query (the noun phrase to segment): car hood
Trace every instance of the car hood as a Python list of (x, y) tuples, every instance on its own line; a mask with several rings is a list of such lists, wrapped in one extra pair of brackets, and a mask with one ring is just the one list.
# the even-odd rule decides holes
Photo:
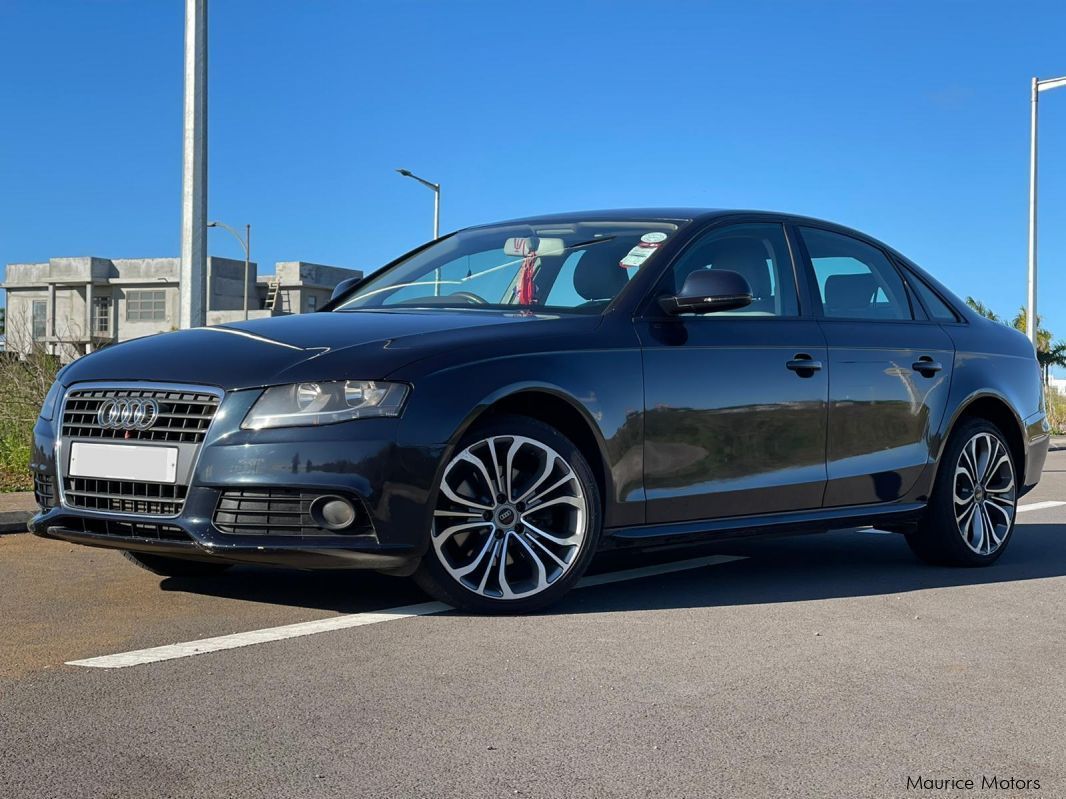
[(236, 389), (307, 380), (351, 379), (382, 379), (403, 366), (455, 347), (541, 334), (553, 325), (588, 327), (597, 323), (598, 317), (564, 317), (514, 312), (438, 310), (327, 312), (276, 317), (161, 334), (109, 346), (74, 362), (63, 374), (64, 385), (86, 381), (147, 381), (188, 383)]

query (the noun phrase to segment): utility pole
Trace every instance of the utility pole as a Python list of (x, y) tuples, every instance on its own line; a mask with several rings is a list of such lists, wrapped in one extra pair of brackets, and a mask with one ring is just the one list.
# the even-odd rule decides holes
[(1036, 350), (1038, 348), (1037, 279), (1037, 140), (1039, 93), (1057, 88), (1066, 87), (1066, 77), (1053, 78), (1043, 80), (1033, 77), (1031, 85), (1031, 124), (1029, 186), (1028, 270), (1028, 285), (1026, 334)]
[(182, 195), (181, 258), (179, 282), (180, 302), (179, 326), (183, 329), (206, 324), (206, 289), (207, 153), (207, 0), (186, 0), (184, 64), (184, 117)]

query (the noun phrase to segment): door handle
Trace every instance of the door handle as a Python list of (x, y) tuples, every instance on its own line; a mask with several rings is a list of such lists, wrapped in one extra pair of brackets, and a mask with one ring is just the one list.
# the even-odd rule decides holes
[(916, 362), (912, 364), (912, 369), (927, 377), (931, 377), (938, 372), (942, 371), (943, 367), (939, 362), (935, 362), (929, 356), (924, 356)]
[(822, 368), (822, 362), (814, 360), (808, 355), (801, 354), (786, 362), (786, 368), (797, 373), (801, 376), (808, 377), (816, 371)]

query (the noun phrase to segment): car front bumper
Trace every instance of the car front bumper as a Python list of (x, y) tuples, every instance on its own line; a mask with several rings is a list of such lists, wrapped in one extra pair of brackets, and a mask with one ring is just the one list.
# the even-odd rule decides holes
[[(427, 549), (431, 517), (432, 488), (446, 445), (419, 447), (398, 445), (399, 419), (366, 419), (330, 425), (253, 431), (240, 429), (239, 423), (260, 392), (243, 391), (226, 394), (196, 455), (183, 505), (177, 515), (130, 514), (75, 507), (63, 499), (66, 447), (57, 445), (61, 413), (52, 421), (38, 420), (34, 430), (33, 470), (37, 486), (51, 486), (51, 497), (41, 490), (37, 491), (42, 511), (30, 521), (30, 530), (38, 535), (88, 545), (184, 557), (309, 568), (357, 568), (409, 573)], [(303, 496), (340, 495), (353, 502), (365, 523), (349, 531), (335, 532), (306, 525), (297, 533), (245, 525), (237, 533), (218, 522), (222, 499), (236, 492), (274, 492), (280, 491)]]

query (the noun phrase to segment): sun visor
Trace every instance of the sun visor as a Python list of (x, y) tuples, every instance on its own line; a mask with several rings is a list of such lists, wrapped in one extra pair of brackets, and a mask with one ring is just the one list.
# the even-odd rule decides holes
[(558, 238), (526, 237), (513, 237), (507, 239), (504, 248), (504, 253), (509, 256), (524, 257), (535, 251), (538, 256), (555, 256), (562, 255), (565, 250), (564, 239)]

